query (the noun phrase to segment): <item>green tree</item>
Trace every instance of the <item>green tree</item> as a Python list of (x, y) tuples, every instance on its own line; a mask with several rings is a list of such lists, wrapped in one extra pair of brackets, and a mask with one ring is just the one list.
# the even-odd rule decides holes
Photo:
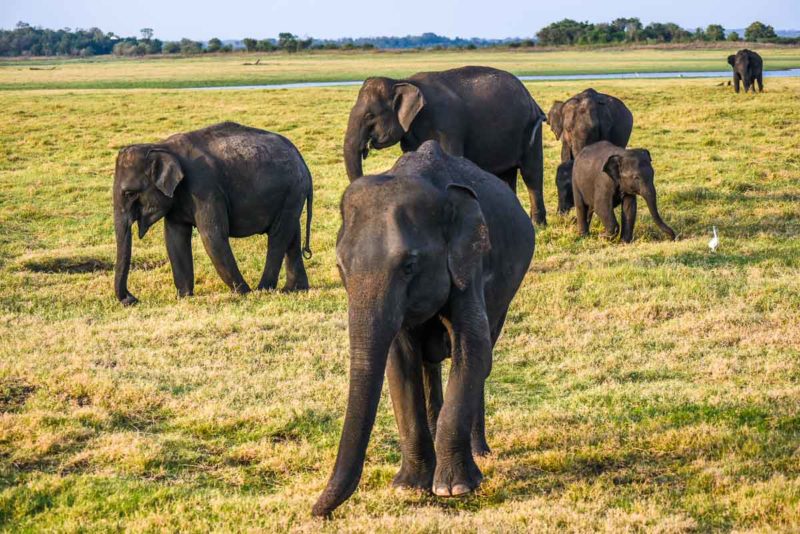
[(279, 33), (278, 40), (278, 48), (290, 52), (296, 52), (298, 49), (298, 40), (297, 36), (291, 33), (287, 32)]
[(705, 33), (708, 40), (713, 41), (725, 41), (725, 32), (724, 28), (720, 25), (716, 24), (711, 24), (706, 28)]
[(143, 40), (148, 41), (152, 38), (154, 34), (154, 30), (151, 28), (142, 28), (140, 31)]
[(206, 50), (211, 53), (220, 51), (222, 47), (222, 41), (218, 38), (211, 38), (207, 44)]
[(759, 21), (755, 21), (745, 29), (745, 41), (756, 41), (760, 40), (773, 39), (777, 37), (773, 27), (762, 23)]
[(256, 51), (258, 43), (256, 39), (250, 38), (244, 38), (243, 43), (247, 51), (250, 52)]
[(268, 39), (264, 39), (259, 41), (258, 40), (257, 49), (258, 51), (267, 52), (274, 51), (275, 47), (274, 43)]
[(162, 49), (162, 53), (169, 54), (178, 54), (181, 50), (181, 43), (173, 41), (169, 41), (164, 43), (163, 44)]
[(740, 40), (740, 36), (737, 32), (733, 31), (728, 34), (727, 39), (729, 41), (735, 42)]

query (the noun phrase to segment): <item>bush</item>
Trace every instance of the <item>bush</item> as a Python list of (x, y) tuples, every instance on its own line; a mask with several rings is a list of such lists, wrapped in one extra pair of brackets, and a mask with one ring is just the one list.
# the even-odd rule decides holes
[(181, 46), (179, 42), (171, 41), (163, 43), (162, 48), (162, 53), (169, 54), (178, 54), (181, 50)]
[(740, 39), (740, 37), (738, 33), (734, 31), (733, 31), (728, 34), (727, 39), (729, 41), (739, 41)]
[(207, 44), (206, 51), (211, 53), (220, 51), (222, 47), (222, 41), (218, 38), (211, 38)]

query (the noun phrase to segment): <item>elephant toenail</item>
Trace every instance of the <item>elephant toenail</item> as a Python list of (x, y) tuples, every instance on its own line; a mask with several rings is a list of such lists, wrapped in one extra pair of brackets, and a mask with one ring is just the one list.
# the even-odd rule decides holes
[(445, 486), (436, 486), (438, 487), (434, 487), (434, 493), (438, 496), (443, 497), (450, 496), (450, 492), (448, 488)]
[(470, 492), (471, 490), (467, 485), (461, 484), (456, 484), (456, 485), (452, 487), (452, 491), (451, 492), (452, 496), (458, 496), (466, 494)]

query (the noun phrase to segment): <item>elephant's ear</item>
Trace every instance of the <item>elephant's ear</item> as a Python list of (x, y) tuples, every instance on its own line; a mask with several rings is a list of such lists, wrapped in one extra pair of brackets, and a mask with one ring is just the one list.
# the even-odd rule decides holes
[(469, 284), (477, 270), (481, 267), (484, 255), (491, 249), (489, 238), (489, 231), (475, 193), (471, 188), (458, 184), (449, 184), (446, 190), (448, 204), (446, 214), (448, 253), (447, 259), (449, 272), (454, 285), (460, 290), (464, 290)]
[(648, 149), (640, 149), (643, 154), (647, 157), (648, 162), (652, 163), (652, 158), (650, 153)]
[(158, 190), (168, 197), (172, 198), (175, 190), (184, 177), (180, 163), (176, 157), (168, 151), (161, 149), (152, 149), (148, 154), (148, 158), (151, 163), (149, 172), (149, 176)]
[(617, 155), (611, 155), (608, 159), (604, 165), (603, 170), (606, 174), (610, 176), (615, 183), (619, 184), (620, 180), (620, 172), (621, 156)]
[(736, 56), (734, 55), (729, 55), (727, 59), (727, 61), (732, 67), (735, 66), (735, 62)]
[(408, 132), (413, 121), (425, 104), (425, 100), (419, 88), (409, 83), (402, 82), (394, 85), (394, 91), (393, 106), (399, 121), (404, 131)]
[(560, 101), (555, 101), (547, 115), (547, 120), (557, 140), (560, 140), (563, 130), (563, 122), (562, 111), (564, 103)]

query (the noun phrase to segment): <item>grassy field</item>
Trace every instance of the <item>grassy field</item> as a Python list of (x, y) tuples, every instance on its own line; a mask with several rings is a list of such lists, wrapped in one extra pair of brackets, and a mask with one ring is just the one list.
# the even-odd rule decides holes
[[(0, 376), (0, 529), (15, 531), (375, 531), (799, 531), (800, 522), (800, 79), (769, 80), (763, 95), (736, 95), (717, 80), (612, 81), (592, 85), (623, 98), (637, 117), (632, 143), (652, 151), (662, 215), (680, 233), (677, 242), (665, 242), (647, 213), (641, 211), (634, 244), (625, 246), (600, 239), (597, 220), (589, 238), (577, 238), (574, 217), (557, 217), (554, 179), (559, 147), (546, 130), (546, 199), (551, 225), (537, 232), (537, 251), (529, 273), (511, 308), (487, 387), (487, 430), (493, 455), (479, 461), (486, 478), (478, 493), (462, 500), (438, 500), (426, 494), (390, 489), (390, 479), (399, 467), (398, 439), (388, 397), (382, 400), (359, 491), (327, 522), (310, 518), (310, 507), (324, 486), (335, 456), (345, 406), (348, 360), (346, 301), (333, 260), (338, 200), (347, 183), (340, 154), (347, 113), (358, 89), (198, 92), (158, 90), (57, 91), (5, 91), (0, 94)], [(230, 295), (195, 238), (196, 297), (177, 301), (159, 227), (135, 244), (130, 287), (141, 305), (122, 309), (112, 292), (114, 246), (110, 192), (115, 153), (124, 144), (151, 140), (225, 119), (281, 132), (293, 140), (307, 159), (315, 180), (314, 257), (307, 264), (313, 289), (303, 296), (261, 292), (242, 297)], [(87, 64), (84, 79), (129, 79), (125, 64), (148, 70), (152, 80), (181, 64), (201, 73), (205, 60)], [(246, 280), (256, 282), (264, 265), (265, 238), (235, 240), (234, 249)], [(543, 107), (587, 87), (584, 82), (531, 83), (527, 86)], [(372, 152), (366, 170), (390, 167), (399, 151)], [(398, 66), (376, 54), (374, 71), (411, 69), (414, 54)], [(713, 256), (706, 247), (713, 224), (719, 228), (722, 246)], [(2, 68), (2, 84), (29, 83), (19, 75)], [(549, 57), (508, 54), (509, 62)]]
[[(613, 73), (683, 71), (726, 71), (730, 68), (726, 61), (727, 56), (742, 46), (732, 43), (729, 49), (698, 49), (686, 50), (664, 49), (536, 51), (480, 50), (476, 51), (398, 52), (385, 51), (370, 53), (325, 52), (290, 55), (284, 54), (238, 54), (183, 58), (169, 57), (141, 59), (119, 59), (104, 57), (87, 60), (70, 60), (0, 61), (0, 89), (62, 88), (67, 89), (106, 88), (169, 88), (242, 85), (316, 81), (360, 80), (373, 75), (400, 77), (409, 75), (422, 69), (437, 70), (464, 65), (492, 65), (519, 75), (544, 75), (586, 73)], [(766, 69), (800, 68), (800, 48), (761, 48), (754, 46), (764, 56)]]

